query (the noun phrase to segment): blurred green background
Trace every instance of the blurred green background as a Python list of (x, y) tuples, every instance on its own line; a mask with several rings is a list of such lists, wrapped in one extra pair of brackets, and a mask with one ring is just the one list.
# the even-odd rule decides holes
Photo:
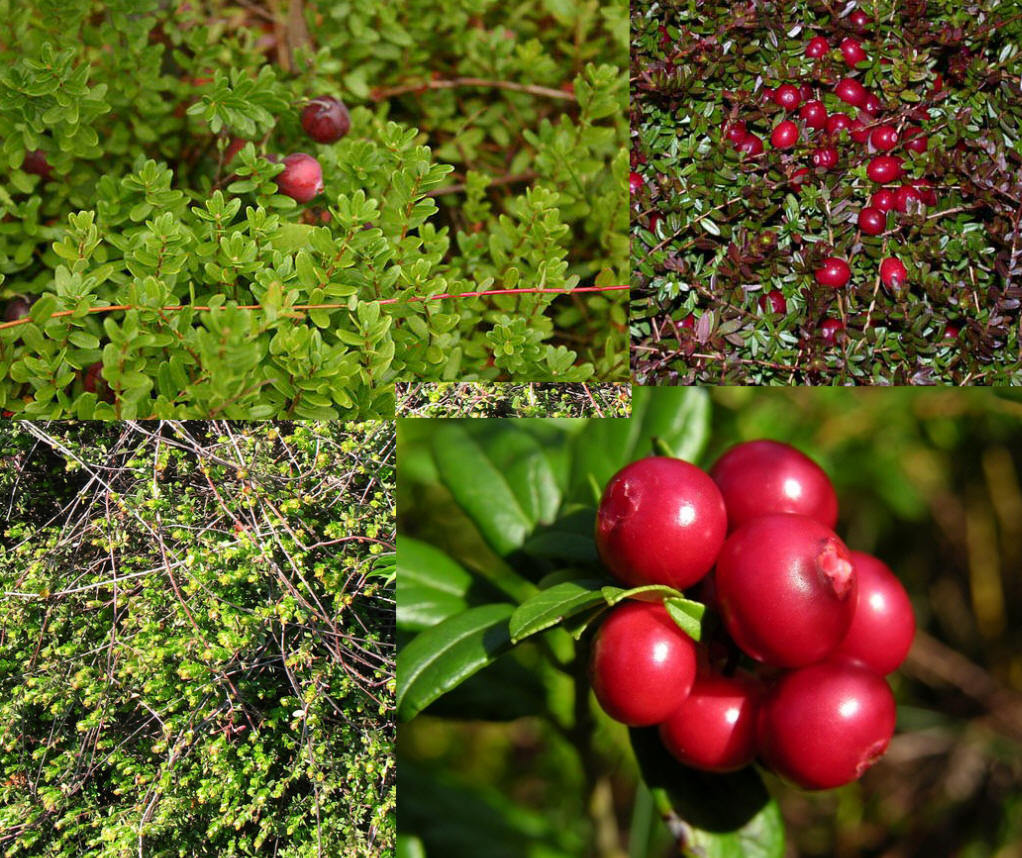
[[(832, 477), (842, 503), (838, 532), (851, 547), (881, 556), (902, 579), (913, 601), (920, 633), (905, 665), (890, 677), (899, 705), (899, 730), (886, 757), (857, 784), (824, 793), (804, 793), (769, 777), (770, 789), (781, 803), (791, 856), (1022, 856), (1022, 393), (958, 389), (780, 390), (725, 388), (710, 392), (712, 431), (700, 465), (707, 468), (724, 449), (738, 441), (766, 437), (790, 442), (817, 460)], [(429, 790), (433, 807), (448, 807), (445, 819), (405, 819), (419, 831), (425, 822), (442, 827), (451, 856), (470, 853), (485, 841), (487, 856), (579, 856), (587, 854), (594, 821), (603, 818), (608, 828), (594, 837), (617, 842), (621, 856), (670, 856), (673, 841), (659, 824), (638, 779), (624, 727), (599, 720), (597, 753), (616, 764), (613, 776), (596, 790), (569, 737), (533, 712), (563, 704), (541, 646), (518, 647), (499, 663), (510, 705), (487, 721), (459, 719), (459, 699), (471, 701), (472, 681), (399, 730), (400, 795)], [(426, 447), (439, 421), (399, 420), (399, 534), (420, 537), (446, 550), (468, 569), (481, 569), (486, 549), (451, 498), (436, 484)], [(546, 420), (550, 443), (573, 431), (572, 424)], [(417, 804), (400, 800), (401, 814), (417, 814)], [(516, 822), (500, 839), (509, 813)]]

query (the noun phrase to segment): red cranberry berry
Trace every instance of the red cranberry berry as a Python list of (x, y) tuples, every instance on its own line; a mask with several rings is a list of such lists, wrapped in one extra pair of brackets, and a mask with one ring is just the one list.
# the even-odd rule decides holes
[(696, 321), (694, 315), (688, 314), (681, 319), (677, 324), (680, 329), (690, 330), (694, 330)]
[(911, 185), (916, 188), (923, 203), (929, 206), (933, 206), (937, 205), (937, 196), (930, 181), (924, 178), (911, 180)]
[(860, 42), (856, 39), (850, 37), (843, 39), (839, 46), (840, 50), (847, 65), (853, 68), (862, 62), (868, 59), (868, 57)]
[(759, 306), (762, 312), (770, 312), (782, 315), (786, 313), (786, 301), (782, 292), (778, 290), (772, 290), (760, 296), (759, 301)]
[(645, 185), (645, 181), (642, 175), (636, 172), (630, 172), (629, 177), (629, 184), (630, 194), (633, 196), (638, 195)]
[(872, 22), (872, 18), (862, 10), (856, 9), (849, 16), (849, 22), (858, 29), (862, 30)]
[(799, 88), (802, 104), (812, 99), (813, 95), (813, 89), (808, 83), (804, 83)]
[(775, 89), (768, 87), (763, 87), (760, 94), (761, 99), (763, 103), (771, 102), (774, 101), (775, 93)]
[(799, 193), (801, 191), (805, 177), (811, 173), (811, 169), (804, 167), (796, 170), (789, 179), (789, 183), (792, 189), (795, 193)]
[(727, 530), (724, 502), (716, 485), (705, 472), (685, 461), (666, 457), (648, 457), (629, 464), (612, 477), (604, 490), (597, 515), (596, 542), (602, 560), (616, 578), (627, 585), (664, 584), (681, 590), (696, 583), (713, 565)]
[(276, 176), (275, 180), (281, 193), (291, 197), (301, 203), (308, 202), (321, 193), (324, 189), (321, 167), (316, 159), (307, 154), (298, 152), (289, 155), (283, 159), (284, 171)]
[(770, 139), (773, 146), (779, 149), (788, 149), (793, 147), (797, 143), (799, 135), (799, 130), (797, 125), (789, 119), (781, 122), (774, 128)]
[(849, 282), (851, 274), (850, 267), (845, 260), (834, 257), (830, 257), (823, 260), (821, 267), (815, 270), (814, 274), (817, 282), (821, 285), (837, 289), (844, 287)]
[[(102, 362), (97, 362), (88, 366), (85, 370), (82, 376), (82, 388), (86, 392), (99, 394), (105, 388), (106, 382), (102, 375), (103, 366)], [(107, 398), (108, 392), (102, 398)]]
[(902, 663), (910, 648), (915, 634), (915, 621), (912, 606), (905, 589), (889, 567), (877, 558), (855, 550), (851, 554), (858, 581), (858, 594), (851, 627), (836, 651), (838, 655), (856, 660), (882, 676), (891, 673)]
[(896, 199), (893, 191), (886, 189), (882, 189), (875, 192), (871, 197), (870, 202), (870, 206), (881, 211), (882, 213), (886, 213), (895, 207)]
[(799, 113), (799, 118), (804, 121), (807, 127), (815, 129), (822, 129), (827, 127), (828, 119), (828, 114), (822, 101), (816, 100), (810, 100), (804, 104)]
[(594, 641), (590, 666), (590, 675), (595, 694), (605, 712), (611, 717), (631, 726), (650, 726), (663, 722), (683, 703), (693, 685), (696, 673), (696, 648), (694, 642), (673, 621), (661, 603), (629, 601), (612, 609), (601, 625)]
[(305, 131), (314, 141), (325, 144), (337, 142), (350, 131), (350, 116), (347, 107), (339, 100), (331, 96), (321, 96), (310, 101), (301, 114), (301, 123)]
[(911, 199), (922, 203), (922, 197), (918, 190), (913, 186), (909, 184), (903, 185), (894, 192), (895, 203), (894, 207), (898, 212), (903, 213), (908, 210), (908, 204)]
[(896, 258), (889, 257), (882, 260), (880, 267), (880, 274), (882, 283), (889, 288), (897, 288), (904, 284), (907, 279), (907, 271), (903, 263)]
[(39, 149), (27, 152), (22, 164), (22, 170), (28, 173), (38, 175), (46, 181), (52, 180), (52, 168), (48, 161), (46, 153)]
[(898, 145), (899, 139), (899, 135), (897, 129), (893, 126), (886, 124), (875, 127), (872, 131), (870, 137), (870, 141), (875, 148), (882, 151), (889, 151), (893, 149)]
[(652, 213), (649, 218), (649, 224), (648, 228), (650, 232), (656, 234), (658, 226), (663, 220), (662, 216), (658, 213)]
[(734, 642), (750, 657), (773, 666), (792, 668), (818, 662), (835, 650), (850, 628), (856, 600), (856, 578), (850, 554), (843, 542), (826, 526), (807, 516), (785, 513), (755, 517), (739, 527), (726, 540), (717, 559), (715, 574), (718, 601), (724, 623)]
[(756, 739), (759, 702), (763, 692), (761, 684), (752, 677), (708, 675), (697, 677), (689, 695), (680, 706), (660, 727), (660, 736), (667, 750), (683, 764), (707, 771), (722, 772), (734, 771), (751, 763), (756, 753)]
[(818, 36), (811, 39), (807, 45), (805, 51), (805, 56), (813, 59), (817, 59), (826, 55), (830, 49), (830, 45), (827, 39), (820, 36)]
[(866, 113), (871, 115), (879, 112), (883, 109), (882, 104), (877, 96), (871, 93), (868, 93), (864, 102), (862, 105), (862, 110)]
[(880, 184), (885, 184), (899, 179), (902, 174), (902, 159), (898, 156), (891, 156), (881, 155), (873, 158), (867, 168), (867, 174), (870, 180)]
[(837, 148), (832, 146), (817, 148), (812, 154), (812, 161), (815, 167), (826, 169), (830, 169), (837, 165), (839, 158), (839, 154)]
[(904, 146), (906, 150), (918, 153), (924, 153), (928, 146), (928, 136), (924, 133), (922, 128), (916, 127), (911, 127), (905, 130), (904, 139), (905, 137)]
[(836, 86), (835, 92), (839, 99), (855, 107), (862, 107), (866, 102), (868, 93), (859, 81), (849, 78), (842, 78)]
[(895, 727), (896, 714), (893, 696), (885, 680), (872, 671), (861, 666), (844, 662), (822, 662), (785, 674), (764, 700), (758, 722), (758, 743), (761, 755), (768, 766), (783, 777), (807, 789), (827, 789), (837, 787), (857, 779), (886, 752)]
[(748, 133), (747, 127), (745, 122), (741, 120), (737, 120), (726, 127), (725, 132), (725, 137), (733, 144), (737, 146), (745, 138)]
[(796, 87), (790, 84), (783, 84), (777, 88), (774, 94), (774, 102), (779, 106), (788, 111), (796, 110), (801, 102), (802, 98), (800, 90)]
[(852, 121), (847, 114), (840, 112), (835, 112), (828, 117), (826, 128), (828, 134), (834, 136), (838, 135), (840, 131), (851, 128)]
[(7, 303), (4, 314), (4, 322), (11, 322), (19, 320), (30, 314), (31, 302), (25, 298), (17, 297), (12, 299)]
[(960, 329), (956, 324), (946, 324), (944, 339), (945, 341), (950, 340), (956, 340), (960, 335)]
[(836, 525), (838, 514), (837, 495), (827, 475), (814, 461), (797, 449), (787, 444), (771, 440), (757, 440), (737, 444), (724, 453), (708, 471), (721, 491), (727, 512), (729, 529), (734, 530), (749, 521), (767, 514), (791, 513), (809, 517), (831, 529)]
[(838, 336), (844, 332), (844, 325), (840, 320), (827, 318), (823, 320), (820, 325), (818, 331), (821, 338), (825, 343), (832, 344), (837, 340)]
[(757, 135), (750, 133), (738, 144), (737, 148), (739, 151), (751, 156), (755, 156), (763, 153), (764, 149), (762, 141)]
[(859, 214), (858, 219), (858, 225), (861, 231), (866, 235), (875, 236), (880, 234), (886, 229), (886, 216), (884, 212), (877, 208), (870, 206), (862, 209)]
[(849, 127), (849, 133), (853, 140), (859, 143), (866, 143), (870, 135), (870, 131), (862, 121), (857, 116), (851, 123)]

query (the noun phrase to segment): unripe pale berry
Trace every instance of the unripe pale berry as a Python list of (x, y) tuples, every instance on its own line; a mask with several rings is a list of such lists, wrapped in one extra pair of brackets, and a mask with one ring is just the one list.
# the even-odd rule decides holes
[(798, 88), (790, 84), (783, 84), (777, 88), (774, 94), (774, 102), (779, 106), (788, 111), (795, 110), (800, 104), (802, 99), (800, 91)]
[(876, 126), (872, 131), (870, 137), (870, 141), (875, 148), (882, 151), (889, 151), (893, 149), (898, 145), (899, 139), (899, 135), (895, 127), (887, 124)]
[(856, 600), (856, 578), (850, 554), (843, 542), (828, 527), (807, 516), (786, 513), (760, 516), (741, 525), (727, 538), (718, 556), (715, 571), (717, 595), (724, 624), (735, 643), (752, 658), (773, 666), (792, 668), (820, 661), (834, 651), (850, 627)]
[(596, 543), (603, 562), (617, 579), (630, 586), (661, 584), (683, 589), (697, 582), (712, 566), (725, 536), (727, 524), (724, 502), (716, 485), (704, 471), (684, 461), (667, 457), (648, 457), (627, 465), (611, 478), (603, 493), (597, 514)]
[(350, 131), (350, 116), (347, 107), (339, 100), (331, 96), (321, 96), (310, 101), (301, 113), (301, 125), (310, 138), (320, 143), (333, 143), (344, 137)]
[(291, 197), (298, 202), (303, 203), (310, 201), (324, 190), (322, 171), (318, 161), (310, 155), (301, 152), (289, 155), (283, 159), (284, 171), (276, 176), (275, 180), (281, 193)]
[(774, 128), (770, 139), (773, 146), (780, 149), (788, 149), (793, 147), (797, 143), (799, 135), (799, 130), (797, 125), (788, 119), (780, 123)]
[(674, 623), (661, 603), (630, 601), (613, 608), (595, 636), (590, 665), (590, 676), (595, 694), (601, 706), (609, 716), (631, 726), (650, 726), (663, 722), (683, 703), (690, 691), (696, 675), (696, 648), (694, 642)]
[(839, 99), (855, 107), (862, 107), (866, 102), (868, 94), (864, 87), (857, 80), (850, 78), (842, 78), (835, 87), (835, 92)]
[(830, 49), (830, 45), (827, 39), (823, 37), (818, 36), (811, 39), (807, 45), (805, 51), (805, 55), (810, 58), (816, 59), (825, 56)]
[(851, 555), (858, 581), (858, 594), (851, 627), (836, 651), (836, 655), (856, 660), (881, 675), (891, 673), (902, 663), (910, 648), (915, 634), (915, 621), (912, 606), (905, 589), (891, 570), (881, 560), (862, 552), (852, 551)]
[(858, 225), (860, 229), (864, 234), (873, 236), (881, 234), (886, 227), (886, 215), (880, 209), (872, 207), (865, 207), (860, 212), (858, 218)]
[(907, 279), (907, 270), (903, 263), (896, 258), (889, 257), (882, 260), (880, 267), (880, 274), (882, 283), (889, 288), (896, 288), (904, 284)]
[(821, 285), (837, 289), (845, 286), (849, 282), (851, 274), (850, 267), (845, 260), (834, 257), (830, 257), (823, 260), (821, 267), (815, 270), (814, 275), (817, 282)]
[(737, 444), (724, 453), (708, 471), (721, 491), (727, 512), (729, 530), (734, 530), (748, 521), (768, 514), (791, 513), (807, 516), (832, 529), (836, 525), (838, 514), (838, 497), (828, 476), (814, 461), (793, 446), (773, 440), (756, 440)]
[(810, 100), (804, 104), (799, 113), (799, 117), (809, 128), (818, 129), (826, 128), (828, 121), (828, 114), (822, 101), (816, 100)]
[(873, 158), (867, 168), (867, 175), (871, 180), (880, 184), (885, 184), (897, 180), (902, 174), (902, 159), (897, 156), (880, 155)]
[(698, 676), (689, 695), (680, 706), (660, 727), (661, 740), (669, 752), (683, 764), (707, 771), (722, 772), (734, 771), (751, 763), (756, 753), (758, 707), (764, 689), (756, 679), (743, 676), (728, 677), (717, 675)]
[(781, 677), (763, 701), (758, 722), (757, 736), (762, 760), (778, 774), (803, 788), (816, 790), (834, 788), (858, 779), (887, 749), (895, 728), (896, 712), (893, 696), (885, 680), (865, 667), (845, 662), (822, 662), (788, 673)]

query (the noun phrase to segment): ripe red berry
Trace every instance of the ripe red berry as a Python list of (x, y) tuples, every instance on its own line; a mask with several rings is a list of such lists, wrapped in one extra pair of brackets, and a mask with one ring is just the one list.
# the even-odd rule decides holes
[(859, 143), (866, 143), (870, 135), (870, 131), (862, 121), (857, 116), (851, 123), (849, 127), (849, 133), (853, 140)]
[(232, 136), (228, 146), (224, 151), (223, 160), (224, 167), (232, 161), (234, 157), (245, 145), (248, 141), (243, 138)]
[(907, 279), (907, 271), (903, 263), (896, 258), (889, 257), (882, 260), (880, 267), (880, 274), (882, 283), (889, 288), (896, 288), (904, 284)]
[(838, 148), (831, 146), (819, 148), (812, 153), (812, 161), (815, 167), (829, 169), (837, 165), (839, 158)]
[(657, 213), (652, 213), (649, 218), (649, 224), (648, 229), (655, 234), (659, 225), (663, 219), (661, 215)]
[(725, 137), (733, 144), (737, 146), (744, 139), (748, 133), (746, 124), (743, 120), (738, 120), (725, 127)]
[(889, 151), (893, 149), (898, 145), (899, 139), (899, 135), (897, 129), (893, 126), (886, 124), (875, 127), (872, 131), (870, 137), (870, 141), (875, 148), (882, 151)]
[(713, 565), (727, 530), (724, 502), (716, 485), (704, 471), (682, 460), (665, 457), (648, 457), (629, 464), (612, 477), (604, 490), (597, 515), (596, 544), (603, 562), (617, 579), (630, 586), (661, 583), (682, 590), (697, 582)]
[(858, 225), (860, 229), (864, 234), (873, 236), (881, 234), (886, 227), (886, 216), (884, 212), (877, 208), (869, 206), (862, 209), (859, 214), (858, 219)]
[(834, 257), (830, 257), (823, 260), (821, 267), (815, 270), (814, 274), (817, 282), (821, 285), (837, 289), (845, 286), (849, 282), (851, 274), (850, 267), (845, 260)]
[(933, 189), (930, 181), (924, 178), (911, 180), (911, 185), (916, 188), (923, 203), (929, 206), (935, 206), (938, 202), (936, 193)]
[(827, 128), (828, 114), (822, 101), (816, 100), (810, 100), (804, 104), (799, 113), (799, 118), (804, 121), (807, 127), (817, 129)]
[(291, 197), (301, 203), (306, 203), (321, 193), (324, 189), (321, 166), (318, 161), (310, 155), (301, 152), (289, 155), (283, 159), (284, 171), (276, 176), (275, 180), (281, 193)]
[(696, 321), (694, 316), (691, 313), (685, 316), (677, 323), (679, 328), (689, 330), (694, 330)]
[(310, 101), (301, 114), (301, 124), (306, 133), (315, 141), (321, 143), (333, 143), (344, 137), (350, 131), (350, 116), (347, 107), (339, 100), (331, 96), (321, 96)]
[(960, 329), (957, 325), (951, 324), (947, 324), (945, 331), (944, 340), (956, 340), (960, 335)]
[(804, 167), (796, 170), (789, 179), (789, 183), (792, 189), (795, 193), (799, 193), (801, 191), (804, 181), (805, 176), (809, 175), (812, 171), (808, 168)]
[(934, 95), (942, 91), (944, 82), (941, 74), (937, 74), (931, 89), (931, 95)]
[(757, 135), (750, 133), (736, 146), (738, 150), (750, 156), (755, 156), (763, 153), (764, 149), (762, 141)]
[(761, 99), (763, 103), (774, 101), (775, 91), (773, 88), (767, 87), (763, 87), (760, 94)]
[(813, 88), (807, 83), (803, 83), (799, 88), (802, 103), (811, 100), (813, 96)]
[(791, 668), (814, 663), (828, 656), (838, 646), (850, 626), (855, 607), (856, 579), (850, 553), (842, 541), (826, 526), (807, 516), (786, 513), (755, 517), (739, 527), (726, 540), (717, 559), (715, 574), (718, 600), (724, 624), (735, 643), (753, 659), (775, 666)]
[(761, 311), (774, 313), (782, 315), (786, 313), (786, 301), (782, 292), (778, 290), (772, 290), (760, 296), (759, 300), (759, 304)]
[(824, 319), (820, 324), (818, 331), (821, 338), (825, 343), (833, 344), (844, 330), (844, 325), (840, 320), (834, 319)]
[(880, 184), (885, 184), (899, 179), (902, 174), (902, 159), (898, 156), (881, 155), (873, 158), (867, 168), (867, 174), (870, 180)]
[(822, 662), (785, 674), (767, 696), (762, 706), (758, 723), (758, 742), (762, 759), (779, 775), (807, 789), (829, 789), (848, 783), (860, 777), (886, 750), (894, 731), (896, 715), (893, 696), (885, 680), (867, 668), (844, 662)]
[(783, 84), (777, 88), (774, 94), (774, 100), (776, 104), (786, 110), (790, 111), (796, 109), (801, 102), (802, 98), (800, 90), (796, 87), (790, 84)]
[(590, 677), (597, 700), (609, 716), (631, 726), (649, 726), (663, 722), (684, 702), (692, 687), (696, 673), (696, 648), (693, 640), (677, 626), (661, 603), (630, 601), (613, 608), (595, 636), (590, 665)]
[(780, 123), (774, 128), (770, 139), (773, 146), (780, 149), (788, 149), (793, 147), (798, 140), (799, 134), (798, 126), (793, 122), (789, 120), (785, 120)]
[(839, 134), (841, 130), (850, 129), (852, 121), (847, 114), (840, 112), (835, 112), (828, 117), (826, 128), (828, 134), (835, 136)]
[(52, 168), (48, 161), (46, 153), (39, 149), (27, 152), (22, 163), (22, 170), (28, 173), (38, 175), (46, 181), (50, 181), (52, 177)]
[(855, 107), (861, 107), (865, 104), (868, 94), (864, 87), (858, 81), (851, 78), (842, 78), (835, 87), (835, 94), (843, 101)]
[(7, 303), (4, 314), (4, 322), (11, 322), (16, 321), (28, 315), (30, 311), (31, 305), (30, 301), (24, 298), (17, 297), (12, 299)]
[(753, 519), (769, 514), (792, 513), (812, 518), (830, 529), (836, 525), (838, 514), (837, 495), (827, 475), (814, 461), (791, 445), (771, 440), (757, 440), (734, 445), (718, 459), (709, 472), (721, 491), (727, 512), (729, 529), (733, 530)]
[(856, 9), (849, 16), (849, 22), (855, 27), (861, 30), (874, 20), (862, 10)]
[(851, 625), (848, 632), (836, 651), (836, 655), (854, 659), (881, 675), (889, 674), (901, 664), (910, 649), (915, 633), (915, 621), (912, 606), (905, 589), (889, 567), (877, 558), (862, 552), (852, 551), (852, 558), (858, 581), (858, 595)]
[(912, 152), (921, 153), (925, 152), (928, 146), (928, 138), (920, 127), (911, 127), (905, 130), (904, 139), (904, 148)]
[(818, 36), (811, 39), (807, 45), (805, 51), (805, 55), (810, 58), (816, 59), (825, 56), (830, 49), (830, 45), (827, 39), (820, 36)]
[(697, 677), (689, 695), (680, 706), (660, 727), (661, 740), (669, 752), (683, 764), (703, 770), (718, 772), (734, 771), (751, 763), (756, 753), (756, 733), (759, 702), (763, 692), (761, 684), (752, 677), (708, 675)]
[(848, 37), (841, 41), (839, 48), (847, 65), (853, 68), (859, 63), (869, 59), (860, 42), (856, 39)]
[(629, 177), (629, 184), (630, 194), (633, 196), (638, 194), (645, 185), (645, 181), (641, 174), (634, 172), (630, 172)]
[(105, 384), (105, 380), (102, 375), (103, 366), (102, 362), (97, 362), (88, 366), (85, 370), (82, 376), (82, 384), (84, 391), (91, 393), (99, 393), (101, 389)]
[(881, 111), (882, 109), (882, 104), (877, 96), (871, 93), (868, 93), (864, 102), (861, 107), (864, 112), (871, 115)]
[(881, 211), (882, 213), (886, 213), (895, 207), (895, 195), (893, 191), (886, 189), (882, 189), (875, 192), (871, 197), (870, 202), (870, 206)]
[(895, 202), (894, 207), (897, 211), (903, 213), (907, 211), (910, 199), (922, 203), (922, 197), (918, 190), (912, 185), (906, 184), (897, 189), (894, 193)]

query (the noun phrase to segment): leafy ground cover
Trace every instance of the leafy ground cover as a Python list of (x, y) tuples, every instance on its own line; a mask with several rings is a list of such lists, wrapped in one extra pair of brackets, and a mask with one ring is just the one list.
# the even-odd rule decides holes
[(393, 750), (394, 639), (394, 433), (388, 424), (5, 423), (0, 426), (0, 493), (5, 501), (0, 533), (0, 851), (6, 856), (336, 856), (366, 858), (393, 854), (395, 793)]
[(414, 383), (397, 385), (397, 414), (402, 417), (429, 418), (447, 418), (468, 417), (483, 418), (528, 417), (572, 418), (587, 417), (626, 417), (630, 415), (631, 385), (610, 383), (586, 383), (564, 384), (533, 383), (527, 384)]

